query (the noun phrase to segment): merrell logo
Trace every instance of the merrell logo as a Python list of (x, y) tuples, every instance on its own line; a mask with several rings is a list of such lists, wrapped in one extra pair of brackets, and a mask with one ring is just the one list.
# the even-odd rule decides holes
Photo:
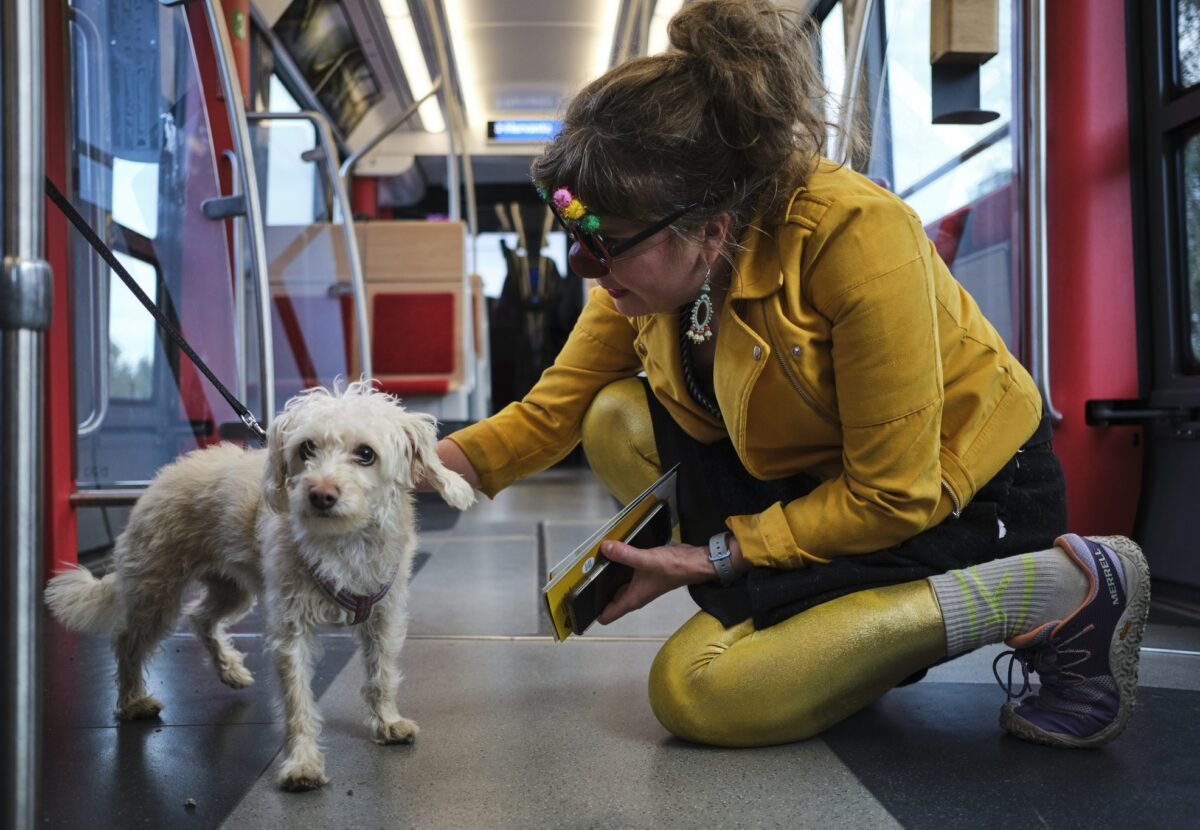
[(1115, 576), (1107, 557), (1102, 551), (1097, 551), (1096, 556), (1104, 575), (1105, 580), (1111, 599), (1111, 603), (1115, 606), (1120, 604)]

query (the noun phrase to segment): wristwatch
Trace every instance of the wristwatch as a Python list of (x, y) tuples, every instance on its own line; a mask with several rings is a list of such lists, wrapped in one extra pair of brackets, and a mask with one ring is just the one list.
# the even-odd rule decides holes
[(729, 531), (723, 531), (712, 536), (709, 541), (709, 560), (713, 565), (717, 573), (722, 587), (726, 587), (734, 583), (740, 576), (731, 563), (731, 552), (728, 541)]

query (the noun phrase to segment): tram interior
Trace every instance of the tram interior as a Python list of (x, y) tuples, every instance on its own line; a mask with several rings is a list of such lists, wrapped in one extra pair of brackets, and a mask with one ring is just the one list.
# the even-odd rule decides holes
[[(1074, 512), (1106, 532), (1133, 533), (1152, 515), (1177, 535), (1145, 538), (1157, 592), (1142, 652), (1138, 710), (1126, 734), (1092, 753), (1036, 747), (1005, 736), (996, 723), (1004, 695), (992, 673), (1001, 645), (937, 666), (815, 739), (756, 750), (711, 749), (672, 738), (651, 715), (645, 682), (657, 649), (697, 608), (680, 590), (611, 625), (556, 643), (540, 601), (548, 570), (619, 509), (578, 452), (461, 514), (423, 494), (398, 708), (422, 730), (414, 745), (376, 746), (364, 721), (362, 657), (350, 628), (325, 629), (315, 679), (330, 784), (298, 795), (275, 786), (284, 735), (260, 608), (231, 629), (257, 683), (237, 691), (222, 686), (191, 629), (179, 627), (149, 663), (148, 688), (167, 705), (158, 720), (117, 723), (113, 657), (106, 637), (71, 633), (46, 616), (42, 625), (41, 827), (764, 827), (1193, 826), (1200, 795), (1194, 744), (1200, 737), (1200, 557), (1177, 546), (1196, 521), (1157, 485), (1134, 486)], [(584, 303), (587, 285), (567, 268), (567, 243), (529, 187), (528, 166), (542, 139), (496, 137), (502, 121), (551, 126), (569, 95), (618, 60), (663, 49), (663, 26), (680, 0), (268, 0), (238, 1), (46, 0), (47, 57), (63, 64), (46, 92), (67, 101), (46, 122), (67, 149), (46, 167), (139, 283), (251, 412), (266, 416), (303, 388), (366, 374), (449, 431), (519, 400), (553, 358)], [(818, 48), (836, 117), (862, 104), (874, 143), (855, 166), (914, 205), (940, 253), (1020, 358), (1034, 364), (1029, 197), (1036, 156), (1023, 129), (1036, 116), (1027, 70), (1034, 31), (1052, 56), (1074, 38), (1078, 61), (1108, 62), (1071, 94), (1097, 100), (1130, 84), (1122, 51), (1140, 17), (1134, 3), (983, 0), (996, 17), (996, 53), (974, 69), (975, 103), (968, 118), (931, 123), (930, 14), (943, 0), (788, 0), (820, 22)], [(66, 380), (48, 399), (68, 409), (70, 526), (47, 541), (47, 574), (70, 561), (102, 574), (135, 499), (156, 471), (183, 453), (224, 439), (247, 440), (234, 413), (78, 234), (66, 234), (56, 266), (70, 273)], [(1077, 478), (1087, 488), (1164, 428), (1110, 425), (1101, 440), (1061, 396), (1063, 458), (1088, 457)], [(1176, 38), (1200, 74), (1200, 28)], [(1195, 445), (1181, 440), (1153, 451), (1195, 461)], [(1176, 505), (1178, 526), (1161, 520), (1163, 498)], [(1049, 59), (1050, 89), (1066, 70)]]

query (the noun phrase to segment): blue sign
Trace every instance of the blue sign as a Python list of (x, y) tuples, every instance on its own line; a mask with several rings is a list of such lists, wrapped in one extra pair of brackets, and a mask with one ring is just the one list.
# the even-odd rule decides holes
[(551, 141), (561, 130), (562, 124), (561, 120), (543, 119), (509, 119), (488, 122), (488, 139), (496, 141), (527, 142)]

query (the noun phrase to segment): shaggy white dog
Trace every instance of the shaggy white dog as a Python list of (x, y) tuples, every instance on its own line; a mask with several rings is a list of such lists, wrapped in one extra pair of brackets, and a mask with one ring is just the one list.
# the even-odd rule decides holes
[(407, 584), (416, 543), (412, 491), (417, 482), (428, 481), (450, 505), (463, 510), (475, 502), (472, 487), (438, 461), (434, 417), (405, 411), (396, 400), (360, 380), (343, 390), (312, 389), (290, 400), (270, 429), (267, 450), (244, 450), (228, 443), (192, 452), (161, 471), (133, 509), (128, 526), (115, 545), (115, 571), (98, 580), (82, 567), (57, 575), (46, 588), (46, 600), (55, 617), (72, 630), (112, 632), (117, 665), (119, 719), (156, 717), (163, 706), (144, 688), (143, 664), (177, 621), (186, 585), (195, 579), (206, 590), (185, 612), (209, 652), (222, 682), (236, 689), (254, 682), (226, 633), (226, 626), (248, 612), (259, 595), (265, 596), (267, 633), (281, 685), (286, 731), (286, 756), (278, 783), (287, 790), (305, 790), (328, 783), (318, 742), (320, 718), (311, 690), (316, 627), (323, 624), (357, 623), (367, 675), (364, 693), (376, 742), (384, 744), (410, 742), (418, 732), (417, 724), (400, 716), (394, 703), (400, 677), (395, 663), (407, 629)]

